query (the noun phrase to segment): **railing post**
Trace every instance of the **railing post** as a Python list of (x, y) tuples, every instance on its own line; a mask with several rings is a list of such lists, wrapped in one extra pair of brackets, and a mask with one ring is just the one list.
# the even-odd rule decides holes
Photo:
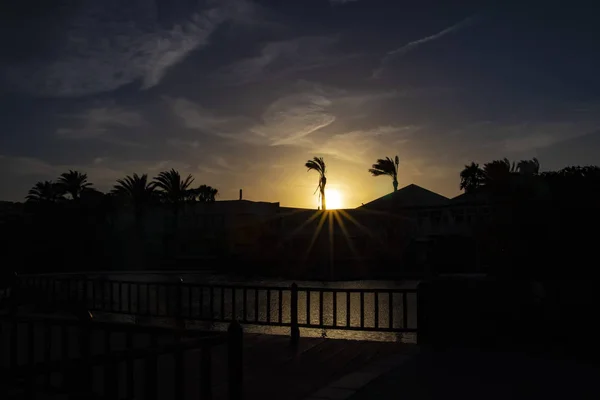
[(185, 328), (185, 322), (183, 316), (183, 278), (180, 277), (176, 289), (176, 299), (177, 303), (176, 308), (176, 323), (178, 328), (183, 329)]
[(228, 328), (228, 390), (229, 400), (243, 400), (243, 331), (241, 326), (237, 321), (233, 321)]
[(290, 314), (291, 332), (291, 343), (292, 347), (297, 348), (299, 341), (300, 334), (298, 324), (298, 287), (296, 283), (292, 283), (291, 288)]

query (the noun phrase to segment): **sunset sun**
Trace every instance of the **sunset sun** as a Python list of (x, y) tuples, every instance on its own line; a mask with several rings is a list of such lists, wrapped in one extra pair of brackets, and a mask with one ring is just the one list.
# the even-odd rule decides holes
[(331, 209), (330, 210), (343, 208), (343, 199), (341, 194), (338, 190), (334, 189), (326, 189), (325, 191), (326, 205), (327, 209)]

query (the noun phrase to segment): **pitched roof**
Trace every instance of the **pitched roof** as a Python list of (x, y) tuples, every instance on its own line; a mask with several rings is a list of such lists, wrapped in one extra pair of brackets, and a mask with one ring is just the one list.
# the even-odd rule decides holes
[(393, 208), (416, 207), (425, 207), (445, 205), (450, 201), (447, 197), (443, 196), (414, 184), (411, 184), (396, 191), (381, 197), (363, 205), (362, 207), (371, 209), (388, 210)]

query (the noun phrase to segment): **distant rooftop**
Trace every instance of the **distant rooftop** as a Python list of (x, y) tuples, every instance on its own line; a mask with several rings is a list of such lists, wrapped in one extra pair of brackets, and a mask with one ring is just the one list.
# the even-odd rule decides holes
[(394, 208), (421, 207), (429, 207), (440, 206), (449, 204), (450, 199), (446, 197), (436, 193), (414, 184), (411, 184), (396, 191), (381, 197), (363, 205), (360, 207), (379, 210), (388, 210)]

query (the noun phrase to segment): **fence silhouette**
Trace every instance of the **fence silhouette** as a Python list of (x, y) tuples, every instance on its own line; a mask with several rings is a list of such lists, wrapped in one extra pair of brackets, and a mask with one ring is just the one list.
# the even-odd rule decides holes
[[(8, 398), (36, 398), (40, 395), (51, 396), (61, 396), (71, 399), (184, 399), (194, 392), (194, 398), (212, 399), (214, 382), (227, 382), (228, 399), (237, 400), (242, 398), (242, 333), (240, 324), (232, 323), (227, 334), (211, 334), (160, 327), (145, 327), (128, 324), (96, 322), (92, 319), (84, 320), (44, 317), (22, 316), (10, 313), (0, 316), (1, 359), (0, 372), (0, 385)], [(215, 373), (212, 353), (219, 346), (227, 347), (227, 360), (226, 371), (218, 371), (222, 379), (214, 379)], [(170, 364), (173, 368), (165, 368), (165, 363)], [(197, 371), (193, 376), (189, 371)]]
[(417, 333), (417, 289), (352, 289), (300, 287), (293, 283), (290, 287), (273, 286), (219, 285), (181, 282), (144, 282), (48, 276), (20, 277), (19, 286), (26, 298), (37, 298), (37, 302), (53, 308), (60, 304), (79, 304), (89, 310), (149, 317), (168, 317), (177, 319), (180, 323), (185, 320), (227, 323), (238, 321), (243, 324), (263, 326), (290, 327), (292, 339), (297, 336), (299, 328), (401, 333)]

